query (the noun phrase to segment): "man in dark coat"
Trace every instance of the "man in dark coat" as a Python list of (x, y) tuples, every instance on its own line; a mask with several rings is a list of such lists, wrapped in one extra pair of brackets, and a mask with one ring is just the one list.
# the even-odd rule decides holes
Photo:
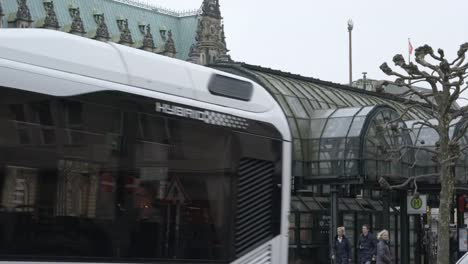
[(344, 236), (345, 231), (345, 227), (338, 227), (337, 231), (337, 235), (334, 240), (333, 249), (333, 253), (332, 257), (335, 261), (336, 264), (349, 264), (351, 259), (351, 252), (350, 245), (348, 239)]
[(363, 225), (362, 228), (362, 233), (359, 237), (358, 247), (359, 263), (362, 264), (371, 264), (372, 260), (375, 259), (377, 248), (377, 242), (378, 242), (374, 235), (370, 232), (369, 227), (369, 225)]

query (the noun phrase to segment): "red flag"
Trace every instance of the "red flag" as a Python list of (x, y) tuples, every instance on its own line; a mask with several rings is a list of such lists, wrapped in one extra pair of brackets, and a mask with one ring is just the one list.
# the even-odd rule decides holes
[(409, 54), (411, 55), (413, 53), (413, 49), (414, 49), (411, 43), (410, 39), (408, 39), (408, 44)]

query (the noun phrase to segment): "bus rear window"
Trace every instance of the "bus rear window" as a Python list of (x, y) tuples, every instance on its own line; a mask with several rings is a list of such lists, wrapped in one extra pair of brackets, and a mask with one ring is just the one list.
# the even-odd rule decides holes
[(239, 161), (245, 156), (276, 161), (280, 159), (280, 142), (264, 138), (255, 141), (256, 136), (236, 133), (226, 128), (211, 126), (195, 121), (169, 118), (138, 110), (138, 103), (133, 104), (135, 109), (119, 109), (106, 104), (73, 98), (57, 98), (12, 89), (0, 88), (0, 258), (11, 256), (22, 258), (43, 258), (49, 260), (60, 260), (64, 258), (126, 261), (140, 259), (159, 259), (230, 262), (233, 258), (234, 222), (237, 168)]

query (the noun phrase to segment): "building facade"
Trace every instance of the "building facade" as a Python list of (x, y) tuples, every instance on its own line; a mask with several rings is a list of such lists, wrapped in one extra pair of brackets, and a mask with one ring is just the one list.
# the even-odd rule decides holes
[(204, 65), (218, 61), (229, 61), (220, 8), (219, 0), (204, 0), (199, 10), (183, 12), (178, 12), (142, 3), (136, 0), (101, 0), (97, 1), (79, 0), (70, 2), (47, 0), (0, 0), (0, 28), (43, 28), (64, 31), (73, 34), (102, 41), (109, 41), (163, 55)]

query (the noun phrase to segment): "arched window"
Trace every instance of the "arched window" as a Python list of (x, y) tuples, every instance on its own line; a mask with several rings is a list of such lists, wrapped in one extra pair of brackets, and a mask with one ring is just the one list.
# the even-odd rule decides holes
[(206, 56), (203, 52), (201, 55), (200, 53), (200, 64), (205, 65), (206, 65)]

